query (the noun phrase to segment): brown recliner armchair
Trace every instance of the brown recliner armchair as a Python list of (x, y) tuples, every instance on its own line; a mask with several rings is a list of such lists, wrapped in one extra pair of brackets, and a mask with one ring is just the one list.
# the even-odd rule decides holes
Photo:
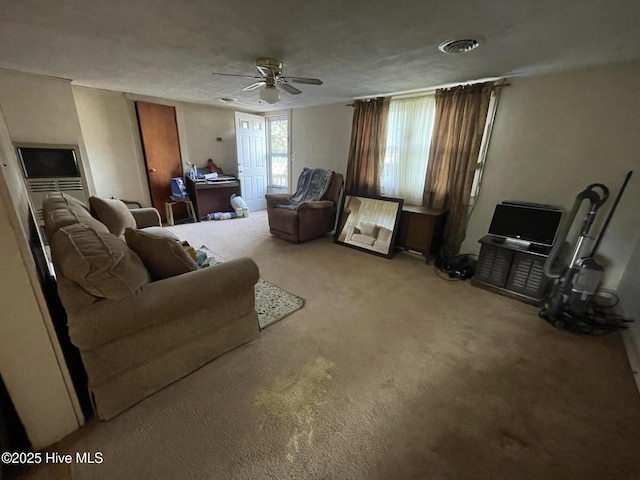
[(343, 175), (334, 172), (329, 186), (326, 193), (320, 201), (315, 201), (302, 203), (296, 210), (276, 207), (283, 203), (291, 196), (288, 194), (266, 194), (268, 217), (271, 235), (293, 242), (302, 242), (313, 239), (331, 232), (334, 228), (340, 195), (343, 184)]

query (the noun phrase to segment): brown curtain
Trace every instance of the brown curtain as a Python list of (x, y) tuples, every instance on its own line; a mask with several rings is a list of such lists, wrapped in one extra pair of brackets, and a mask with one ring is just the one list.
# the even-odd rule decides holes
[(389, 103), (388, 99), (380, 97), (375, 99), (365, 100), (355, 100), (350, 147), (345, 183), (345, 190), (356, 194), (371, 195), (380, 195), (380, 177), (385, 154), (387, 122)]
[(449, 257), (458, 254), (465, 232), (470, 196), (486, 120), (492, 87), (489, 83), (455, 87), (436, 91), (436, 109), (433, 134), (428, 163), (423, 201), (424, 205), (433, 208), (449, 208), (444, 237), (444, 254)]

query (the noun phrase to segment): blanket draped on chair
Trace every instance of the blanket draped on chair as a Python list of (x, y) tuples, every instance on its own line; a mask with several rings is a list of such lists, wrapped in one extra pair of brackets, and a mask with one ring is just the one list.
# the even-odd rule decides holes
[(309, 168), (305, 167), (300, 175), (298, 182), (297, 190), (285, 203), (277, 205), (277, 207), (292, 209), (297, 209), (299, 205), (305, 202), (316, 201), (321, 200), (328, 188), (332, 178), (333, 171), (319, 168)]

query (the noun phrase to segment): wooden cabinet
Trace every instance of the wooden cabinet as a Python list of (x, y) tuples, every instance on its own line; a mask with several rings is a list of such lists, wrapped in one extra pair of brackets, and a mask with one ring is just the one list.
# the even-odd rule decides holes
[(399, 230), (396, 242), (396, 247), (406, 250), (410, 250), (418, 252), (425, 256), (426, 263), (428, 263), (430, 253), (437, 253), (441, 245), (447, 211), (446, 209), (430, 209), (425, 207), (417, 206), (405, 205), (402, 210)]
[(525, 301), (529, 303), (538, 304), (544, 297), (550, 279), (544, 275), (544, 266), (550, 252), (550, 248), (532, 246), (528, 248), (512, 245), (502, 239), (487, 235), (480, 240), (481, 248), (475, 274), (471, 281), (474, 285), (487, 288)]

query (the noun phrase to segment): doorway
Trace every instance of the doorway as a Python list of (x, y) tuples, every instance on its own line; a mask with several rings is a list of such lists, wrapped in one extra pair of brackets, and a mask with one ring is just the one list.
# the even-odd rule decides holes
[(238, 176), (240, 181), (242, 196), (248, 207), (249, 211), (266, 210), (267, 176), (266, 145), (266, 126), (265, 117), (245, 113), (235, 112), (237, 148)]
[[(175, 177), (183, 177), (183, 172), (175, 108), (170, 106), (137, 101), (135, 103), (147, 173), (152, 204), (158, 211), (165, 223), (165, 202), (171, 195), (170, 180)], [(174, 213), (177, 218), (187, 217), (186, 210), (182, 204), (178, 204)]]

